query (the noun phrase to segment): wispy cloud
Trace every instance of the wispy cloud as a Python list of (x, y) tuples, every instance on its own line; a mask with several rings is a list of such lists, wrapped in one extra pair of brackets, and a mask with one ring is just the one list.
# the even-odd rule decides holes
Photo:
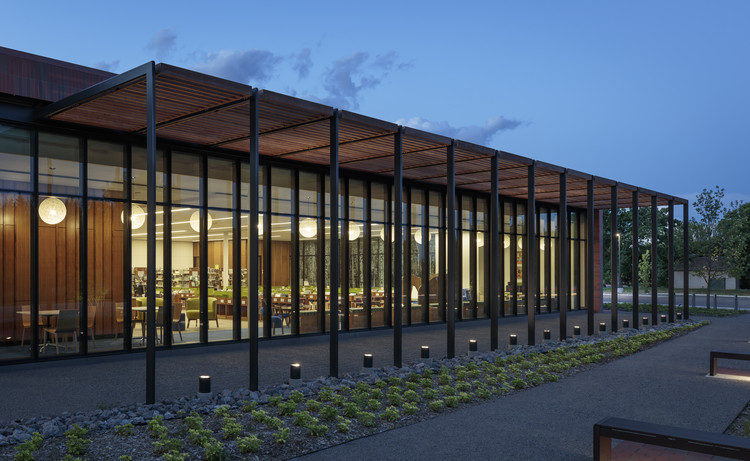
[(195, 70), (201, 72), (239, 82), (255, 85), (268, 80), (273, 74), (277, 64), (283, 59), (268, 50), (251, 49), (238, 51), (226, 50), (207, 54), (201, 62), (194, 66)]
[(398, 61), (397, 54), (392, 51), (383, 55), (376, 55), (372, 60), (368, 52), (359, 51), (337, 60), (323, 73), (322, 80), (323, 88), (327, 94), (322, 98), (318, 98), (321, 102), (344, 109), (358, 109), (360, 97), (363, 91), (377, 87), (388, 75), (395, 68), (401, 70), (409, 67), (410, 63), (402, 63)]
[(297, 72), (299, 79), (302, 79), (307, 77), (313, 64), (311, 57), (311, 48), (304, 48), (294, 59), (293, 69)]
[(146, 48), (154, 51), (158, 59), (162, 60), (170, 56), (176, 48), (176, 44), (177, 36), (175, 32), (170, 29), (159, 29), (152, 37)]
[(415, 117), (408, 119), (401, 119), (396, 122), (401, 125), (444, 135), (449, 137), (482, 145), (489, 145), (493, 136), (499, 132), (512, 130), (520, 126), (523, 122), (501, 116), (494, 116), (487, 119), (486, 123), (482, 126), (474, 125), (455, 127), (446, 121), (432, 121), (419, 117)]
[(116, 72), (116, 70), (119, 66), (120, 61), (118, 60), (117, 60), (109, 62), (101, 61), (95, 63), (93, 67), (102, 70), (110, 72)]

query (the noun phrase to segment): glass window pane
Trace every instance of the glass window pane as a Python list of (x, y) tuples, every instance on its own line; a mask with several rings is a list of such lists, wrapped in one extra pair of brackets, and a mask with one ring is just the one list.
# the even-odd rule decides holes
[(208, 207), (213, 208), (232, 209), (234, 205), (233, 199), (234, 175), (235, 165), (233, 161), (208, 157)]
[[(31, 196), (14, 193), (0, 193), (0, 235), (4, 236), (5, 243), (0, 250), (0, 278), (3, 284), (3, 296), (0, 296), (0, 312), (4, 313), (0, 319), (0, 333), (2, 338), (12, 338), (0, 343), (0, 359), (29, 358), (32, 329), (30, 320), (31, 304), (30, 269), (30, 242)], [(40, 335), (46, 326), (46, 319), (42, 317), (37, 327)]]
[(0, 124), (0, 188), (14, 190), (31, 191), (31, 176), (30, 137), (31, 133), (29, 131), (7, 126)]
[(201, 157), (197, 155), (180, 153), (176, 152), (172, 154), (172, 200), (173, 204), (193, 206), (201, 206), (201, 189), (202, 167)]
[(292, 170), (277, 168), (271, 168), (271, 204), (273, 213), (291, 214), (292, 210)]
[[(141, 147), (133, 147), (131, 156), (132, 166), (132, 196), (134, 201), (147, 202), (147, 165), (146, 150)], [(163, 202), (164, 193), (164, 189), (166, 182), (166, 158), (162, 150), (157, 150), (156, 199), (157, 202)]]
[(80, 142), (79, 138), (47, 133), (39, 133), (39, 188), (40, 194), (54, 195), (55, 194), (80, 195)]
[(87, 145), (88, 167), (88, 193), (90, 197), (113, 198), (125, 198), (125, 193), (124, 181), (125, 167), (124, 146), (120, 144), (90, 140)]

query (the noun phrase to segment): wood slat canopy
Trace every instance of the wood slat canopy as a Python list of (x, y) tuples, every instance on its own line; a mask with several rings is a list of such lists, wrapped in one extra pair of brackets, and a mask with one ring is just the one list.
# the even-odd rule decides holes
[[(339, 167), (345, 170), (389, 176), (393, 174), (394, 138), (399, 125), (343, 110), (336, 112), (329, 106), (261, 89), (258, 93), (260, 156), (324, 165), (329, 163), (330, 122), (335, 112), (339, 120)], [(252, 87), (165, 64), (156, 64), (155, 69), (156, 99), (156, 134), (158, 138), (208, 147), (216, 147), (241, 153), (249, 152), (249, 122)], [(142, 135), (146, 125), (146, 77), (139, 70), (142, 66), (112, 78), (48, 106), (40, 112), (39, 118)], [(500, 195), (522, 199), (527, 199), (529, 165), (535, 164), (535, 187), (536, 201), (559, 203), (561, 173), (567, 171), (567, 197), (569, 206), (587, 207), (587, 181), (594, 179), (595, 209), (610, 208), (613, 181), (502, 151), (497, 152)], [(410, 128), (403, 128), (403, 179), (442, 186), (447, 184), (447, 151), (451, 138)], [(491, 160), (496, 150), (456, 139), (455, 146), (455, 164), (456, 186), (461, 189), (491, 193)], [(667, 205), (671, 198), (678, 204), (688, 203), (683, 199), (618, 182), (618, 207), (631, 207), (633, 191), (638, 191), (639, 205), (650, 206), (652, 196), (656, 196), (658, 205)]]

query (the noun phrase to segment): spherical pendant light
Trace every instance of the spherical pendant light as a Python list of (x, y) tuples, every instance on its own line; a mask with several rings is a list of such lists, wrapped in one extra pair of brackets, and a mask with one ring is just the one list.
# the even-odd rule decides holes
[(40, 218), (47, 224), (59, 224), (66, 216), (67, 211), (65, 204), (59, 199), (55, 197), (48, 197), (41, 202), (38, 210)]
[(351, 222), (349, 224), (348, 237), (350, 241), (353, 241), (358, 239), (361, 233), (361, 228), (359, 223)]
[[(190, 225), (192, 229), (196, 232), (200, 232), (200, 211), (194, 211), (190, 218)], [(210, 229), (212, 225), (213, 220), (211, 215), (207, 212), (207, 228)]]
[[(131, 204), (131, 229), (134, 230), (138, 229), (143, 226), (146, 220), (146, 214), (142, 207), (136, 204)], [(121, 214), (121, 222), (124, 223), (124, 210)]]
[(259, 214), (258, 217), (258, 226), (257, 224), (258, 230), (258, 236), (262, 236), (264, 232), (263, 217), (264, 216)]
[(414, 239), (416, 243), (421, 245), (422, 243), (422, 231), (419, 229), (418, 228), (414, 234)]
[[(380, 235), (381, 240), (385, 241), (385, 226), (384, 226), (381, 228)], [(395, 240), (395, 234), (393, 226), (391, 226), (391, 242), (394, 242)]]
[(510, 238), (507, 234), (504, 238), (504, 248), (509, 248), (511, 243)]
[(483, 247), (484, 245), (484, 237), (483, 233), (478, 233), (477, 236), (477, 247)]
[(306, 218), (300, 222), (299, 227), (299, 231), (302, 236), (306, 238), (314, 238), (317, 234), (317, 223), (316, 219), (312, 218)]

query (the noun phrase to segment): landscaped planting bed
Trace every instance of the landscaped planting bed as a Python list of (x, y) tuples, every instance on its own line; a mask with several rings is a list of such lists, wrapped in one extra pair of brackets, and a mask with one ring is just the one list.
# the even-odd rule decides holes
[[(298, 390), (288, 385), (274, 386), (255, 393), (245, 389), (234, 392), (223, 391), (207, 401), (196, 398), (167, 401), (154, 405), (134, 405), (91, 413), (18, 421), (0, 430), (1, 438), (0, 459), (73, 459), (156, 460), (287, 459), (371, 434), (414, 423), (466, 405), (472, 405), (541, 385), (639, 351), (693, 330), (708, 323), (688, 321), (677, 324), (662, 325), (645, 330), (628, 329), (601, 337), (595, 336), (460, 357), (418, 363), (399, 369), (393, 367), (339, 378), (322, 378), (304, 383)], [(68, 428), (62, 436), (44, 437), (31, 431), (61, 432), (60, 427)]]

